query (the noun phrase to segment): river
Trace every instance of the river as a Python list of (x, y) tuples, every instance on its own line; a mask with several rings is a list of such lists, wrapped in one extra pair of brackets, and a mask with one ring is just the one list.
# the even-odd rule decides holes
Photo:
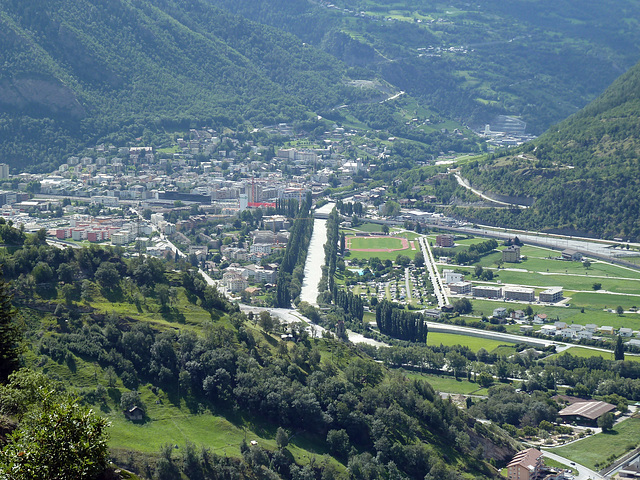
[[(300, 294), (300, 300), (307, 302), (312, 305), (317, 306), (317, 299), (319, 292), (318, 285), (322, 275), (322, 267), (325, 262), (325, 258), (324, 245), (327, 240), (327, 220), (315, 218), (314, 221), (313, 231), (308, 250), (305, 266), (303, 282)], [(329, 203), (318, 209), (318, 213), (329, 213), (334, 209), (335, 203)]]

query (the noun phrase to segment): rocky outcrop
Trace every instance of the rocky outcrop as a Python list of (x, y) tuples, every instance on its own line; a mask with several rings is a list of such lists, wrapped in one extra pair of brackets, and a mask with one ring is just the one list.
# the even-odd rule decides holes
[(39, 116), (52, 115), (56, 116), (63, 115), (75, 118), (81, 118), (85, 116), (86, 112), (72, 90), (55, 78), (34, 74), (8, 78), (0, 78), (0, 104), (5, 108), (18, 110), (22, 112), (28, 112), (32, 115)]

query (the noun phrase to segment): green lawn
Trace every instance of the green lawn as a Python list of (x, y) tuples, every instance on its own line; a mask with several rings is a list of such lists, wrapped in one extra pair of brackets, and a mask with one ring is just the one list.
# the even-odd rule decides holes
[(347, 237), (347, 244), (350, 244), (350, 248), (355, 249), (394, 249), (399, 250), (403, 249), (403, 243), (401, 239), (393, 237)]
[(408, 256), (412, 259), (415, 254), (415, 251), (408, 249), (407, 250), (397, 251), (381, 252), (359, 251), (347, 251), (348, 258), (351, 258), (361, 260), (368, 260), (375, 257), (383, 261), (386, 260), (396, 261), (395, 260), (399, 254), (403, 255)]
[(495, 349), (506, 343), (504, 341), (500, 341), (471, 336), (437, 332), (428, 332), (427, 343), (429, 345), (440, 345), (449, 346), (460, 345), (469, 347), (473, 351), (477, 351), (481, 348), (483, 348), (490, 352)]
[(613, 432), (609, 433), (601, 433), (563, 447), (548, 449), (550, 451), (593, 469), (597, 470), (596, 464), (602, 464), (612, 453), (617, 458), (636, 446), (640, 441), (640, 419), (632, 418), (622, 422), (614, 427)]
[[(602, 309), (605, 308), (612, 308), (614, 309), (619, 305), (626, 309), (640, 305), (640, 296), (635, 296), (619, 295), (595, 292), (581, 292), (570, 295), (572, 298), (571, 303), (576, 306), (581, 307), (590, 307)], [(635, 291), (640, 294), (640, 289)]]
[(486, 389), (481, 387), (476, 383), (470, 382), (465, 379), (456, 380), (453, 376), (445, 376), (424, 374), (413, 372), (405, 372), (405, 375), (409, 378), (414, 378), (426, 380), (436, 391), (448, 393), (469, 395), (467, 394), (486, 395)]
[(353, 227), (354, 230), (358, 230), (364, 232), (382, 232), (382, 225), (380, 224), (369, 223), (365, 223), (357, 227)]
[[(572, 347), (559, 354), (553, 355), (551, 358), (563, 355), (563, 354), (568, 353), (574, 356), (585, 358), (591, 358), (589, 357), (599, 356), (607, 360), (613, 360), (613, 354), (609, 352), (604, 352), (585, 348), (581, 347)], [(626, 354), (625, 356), (625, 360), (634, 361), (640, 362), (640, 357), (632, 355)]]

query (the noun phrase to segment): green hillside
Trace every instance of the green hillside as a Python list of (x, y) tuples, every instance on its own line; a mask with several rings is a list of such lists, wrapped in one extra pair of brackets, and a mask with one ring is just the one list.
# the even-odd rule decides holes
[[(389, 135), (430, 144), (439, 140), (431, 133), (464, 125), (481, 126), (503, 113), (520, 116), (527, 122), (529, 131), (535, 134), (570, 115), (596, 97), (612, 81), (637, 61), (639, 5), (631, 0), (620, 1), (614, 8), (600, 2), (588, 2), (577, 9), (569, 2), (460, 2), (434, 3), (421, 0), (406, 6), (375, 1), (325, 3), (191, 0), (182, 3), (174, 0), (56, 0), (49, 2), (1, 0), (0, 13), (0, 161), (24, 168), (47, 170), (64, 160), (65, 156), (101, 142), (163, 146), (169, 133), (196, 126), (249, 127), (315, 119), (311, 112), (319, 113), (330, 121), (388, 131)], [(379, 100), (402, 90), (408, 93), (395, 101), (381, 104)]]
[[(3, 251), (4, 277), (10, 281), (27, 347), (20, 361), (71, 394), (76, 409), (91, 407), (108, 421), (109, 449), (117, 464), (134, 470), (146, 478), (182, 478), (347, 478), (347, 474), (357, 478), (493, 478), (498, 474), (488, 461), (502, 463), (513, 455), (514, 442), (497, 428), (477, 422), (449, 401), (441, 398), (428, 383), (390, 371), (350, 345), (331, 338), (311, 338), (302, 325), (278, 326), (262, 316), (245, 315), (216, 292), (186, 262), (165, 262), (151, 258), (127, 259), (117, 250), (95, 248), (62, 250), (42, 244), (42, 237), (25, 235), (1, 223), (0, 236), (22, 246)], [(25, 372), (13, 380), (5, 394), (22, 404), (34, 395), (28, 393), (34, 386), (51, 387)], [(126, 420), (122, 411), (136, 405), (144, 409), (142, 420)], [(15, 412), (13, 400), (0, 403), (0, 414)], [(0, 283), (0, 298), (5, 298), (5, 283)], [(41, 447), (26, 447), (31, 456)], [(7, 452), (21, 449), (10, 442)], [(6, 330), (1, 331), (0, 346), (6, 339)], [(0, 451), (0, 472), (6, 458)], [(24, 461), (13, 456), (10, 461), (19, 464)], [(293, 336), (281, 341), (286, 330)]]
[(518, 0), (506, 2), (483, 0), (477, 2), (416, 0), (402, 3), (377, 0), (338, 0), (330, 2), (291, 2), (279, 0), (273, 2), (220, 0), (219, 4), (248, 18), (286, 30), (334, 55), (351, 67), (350, 72), (355, 78), (379, 77), (412, 95), (441, 115), (474, 126), (483, 126), (499, 114), (506, 113), (521, 116), (527, 123), (529, 132), (540, 134), (552, 124), (564, 119), (592, 100), (638, 60), (637, 46), (640, 42), (637, 20), (640, 16), (640, 6), (634, 0), (625, 0), (612, 4), (604, 2), (542, 1)]
[(332, 57), (302, 43), (294, 36), (229, 13), (200, 0), (186, 2), (156, 1), (57, 0), (49, 2), (7, 0), (0, 2), (0, 40), (3, 46), (0, 56), (0, 158), (12, 165), (55, 162), (73, 146), (106, 138), (121, 144), (139, 137), (152, 144), (165, 129), (188, 128), (194, 124), (235, 126), (245, 121), (265, 125), (306, 118), (306, 112), (336, 106), (363, 95), (357, 90), (343, 85), (344, 67)]
[(640, 65), (636, 65), (612, 84), (601, 96), (580, 112), (550, 130), (538, 140), (519, 149), (517, 153), (491, 158), (487, 161), (469, 163), (462, 168), (462, 175), (470, 180), (474, 186), (501, 194), (536, 197), (533, 208), (525, 210), (500, 210), (476, 211), (468, 215), (480, 220), (515, 227), (543, 229), (564, 229), (573, 232), (608, 238), (619, 237), (636, 241), (640, 240), (640, 200), (637, 193), (640, 186), (640, 120), (638, 116), (640, 109)]

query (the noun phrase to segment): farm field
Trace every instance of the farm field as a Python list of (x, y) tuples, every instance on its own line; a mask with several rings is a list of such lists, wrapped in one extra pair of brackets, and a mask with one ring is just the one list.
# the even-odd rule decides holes
[(584, 439), (566, 446), (550, 449), (549, 451), (557, 454), (593, 469), (597, 470), (596, 464), (601, 464), (611, 455), (620, 456), (637, 445), (640, 440), (640, 419), (636, 418), (631, 418), (614, 426), (612, 433), (601, 433)]

